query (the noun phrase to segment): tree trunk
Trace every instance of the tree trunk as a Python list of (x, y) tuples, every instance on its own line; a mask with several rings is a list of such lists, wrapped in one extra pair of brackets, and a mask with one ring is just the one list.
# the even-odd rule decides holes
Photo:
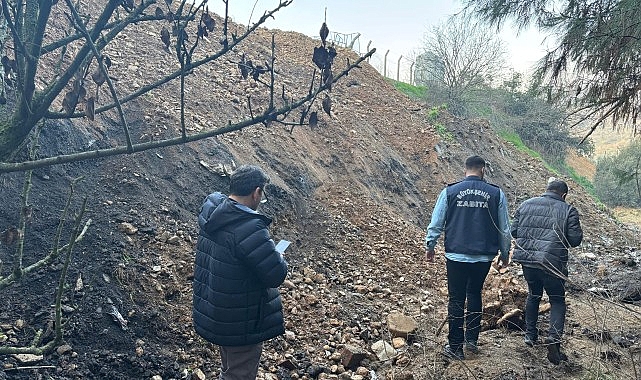
[(26, 138), (31, 130), (32, 124), (31, 127), (26, 125), (26, 121), (24, 119), (20, 120), (13, 119), (13, 121), (8, 122), (4, 125), (0, 126), (0, 161), (8, 162)]

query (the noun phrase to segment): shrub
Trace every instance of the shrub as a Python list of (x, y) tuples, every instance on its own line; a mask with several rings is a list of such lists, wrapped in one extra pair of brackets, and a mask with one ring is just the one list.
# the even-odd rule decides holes
[(634, 142), (613, 156), (603, 157), (597, 160), (596, 173), (595, 172), (594, 184), (596, 195), (606, 204), (610, 206), (637, 206), (641, 205), (641, 142)]

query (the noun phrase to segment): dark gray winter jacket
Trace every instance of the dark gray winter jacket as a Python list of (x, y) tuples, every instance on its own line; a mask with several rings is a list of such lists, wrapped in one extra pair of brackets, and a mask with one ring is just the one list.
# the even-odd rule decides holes
[(568, 247), (577, 247), (581, 242), (583, 235), (578, 212), (574, 207), (566, 203), (564, 199), (554, 192), (548, 191), (541, 196), (528, 199), (520, 205), (515, 214), (511, 226), (511, 235), (517, 240), (513, 255), (513, 261), (529, 266), (546, 268), (550, 270), (557, 270), (567, 276)]
[(277, 288), (285, 279), (287, 272), (287, 264), (276, 249), (267, 229), (272, 220), (266, 216), (238, 206), (236, 202), (219, 193), (209, 194), (199, 214), (200, 235), (197, 244), (193, 285), (193, 319), (196, 332), (208, 341), (223, 346), (239, 346), (259, 343), (284, 333), (284, 324), (281, 298)]

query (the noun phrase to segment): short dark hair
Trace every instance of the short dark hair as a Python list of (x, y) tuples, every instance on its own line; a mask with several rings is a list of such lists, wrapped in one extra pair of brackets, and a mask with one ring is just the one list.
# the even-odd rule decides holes
[(260, 167), (252, 165), (242, 165), (233, 172), (230, 177), (230, 192), (232, 195), (245, 196), (249, 195), (258, 187), (264, 189), (265, 185), (271, 180), (268, 176)]
[(552, 191), (560, 195), (567, 194), (569, 190), (567, 185), (566, 182), (559, 180), (554, 180), (549, 183), (546, 189), (548, 191)]
[(466, 169), (479, 169), (483, 168), (487, 165), (486, 164), (485, 160), (481, 157), (477, 155), (473, 155), (475, 156), (471, 156), (466, 159), (465, 164)]

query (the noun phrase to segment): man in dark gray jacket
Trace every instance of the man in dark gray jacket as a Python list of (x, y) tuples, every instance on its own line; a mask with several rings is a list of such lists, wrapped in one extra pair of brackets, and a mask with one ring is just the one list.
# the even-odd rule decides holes
[(511, 235), (517, 240), (513, 255), (513, 261), (522, 264), (524, 276), (528, 284), (528, 294), (525, 313), (526, 329), (524, 341), (531, 348), (538, 340), (537, 322), (539, 305), (544, 290), (548, 295), (551, 306), (548, 336), (545, 341), (548, 350), (547, 359), (555, 365), (568, 358), (560, 350), (560, 342), (564, 327), (566, 310), (565, 297), (565, 283), (568, 273), (567, 263), (568, 259), (568, 247), (576, 247), (581, 243), (583, 235), (578, 210), (564, 201), (568, 191), (568, 186), (564, 181), (554, 180), (548, 184), (546, 192), (541, 196), (528, 199), (519, 206), (512, 221)]
[(193, 319), (196, 332), (205, 339), (219, 346), (222, 362), (220, 380), (256, 379), (263, 342), (284, 333), (284, 321), (280, 294), (277, 288), (285, 279), (287, 272), (287, 263), (276, 249), (267, 229), (272, 220), (257, 211), (269, 179), (263, 170), (255, 166), (246, 165), (238, 168), (230, 177), (230, 197), (218, 192), (209, 195), (204, 202), (199, 216), (200, 234), (197, 244), (193, 285)]

